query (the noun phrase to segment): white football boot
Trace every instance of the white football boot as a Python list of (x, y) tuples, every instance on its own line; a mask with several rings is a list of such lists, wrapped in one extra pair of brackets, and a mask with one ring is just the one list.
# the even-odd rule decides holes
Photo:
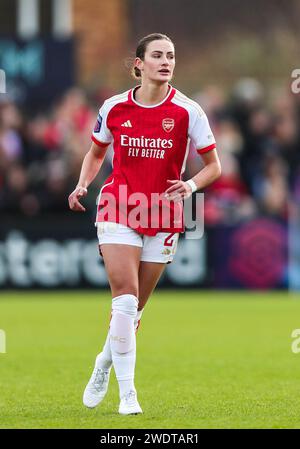
[(141, 408), (137, 400), (137, 395), (135, 391), (131, 389), (131, 391), (121, 398), (121, 401), (119, 407), (119, 414), (126, 415), (143, 413)]
[(107, 370), (102, 370), (104, 369), (98, 367), (97, 364), (98, 356), (97, 356), (94, 369), (90, 379), (85, 389), (83, 396), (83, 404), (89, 408), (93, 408), (97, 406), (104, 398), (106, 394), (108, 389), (109, 379), (111, 368)]

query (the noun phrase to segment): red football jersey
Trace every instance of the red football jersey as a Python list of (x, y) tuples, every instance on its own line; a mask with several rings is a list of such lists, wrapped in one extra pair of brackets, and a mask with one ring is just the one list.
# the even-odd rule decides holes
[(183, 213), (183, 202), (175, 203), (166, 199), (163, 194), (170, 185), (167, 180), (180, 180), (185, 168), (190, 138), (200, 154), (215, 149), (215, 139), (209, 125), (206, 115), (198, 104), (181, 93), (170, 85), (166, 98), (157, 105), (146, 106), (139, 103), (134, 99), (137, 87), (106, 100), (100, 110), (92, 136), (92, 140), (102, 148), (112, 142), (114, 152), (112, 174), (107, 178), (99, 193), (96, 222), (109, 221), (121, 223), (134, 229), (140, 233), (152, 236), (159, 232), (184, 232)]

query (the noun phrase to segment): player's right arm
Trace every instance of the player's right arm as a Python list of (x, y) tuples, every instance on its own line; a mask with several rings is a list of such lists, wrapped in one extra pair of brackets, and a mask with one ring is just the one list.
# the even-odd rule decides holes
[(107, 118), (110, 108), (110, 102), (105, 101), (99, 111), (93, 132), (91, 137), (93, 142), (89, 151), (84, 158), (78, 183), (74, 190), (68, 197), (70, 209), (76, 211), (83, 212), (86, 210), (79, 201), (82, 197), (87, 195), (87, 189), (98, 173), (103, 163), (109, 143), (112, 141), (112, 136), (110, 130), (107, 125)]
[(87, 189), (98, 173), (104, 161), (107, 150), (109, 143), (105, 146), (100, 146), (93, 142), (90, 148), (83, 161), (80, 174), (79, 180), (75, 189), (69, 196), (68, 200), (70, 209), (74, 211), (84, 212), (86, 210), (79, 201), (82, 197), (87, 195)]

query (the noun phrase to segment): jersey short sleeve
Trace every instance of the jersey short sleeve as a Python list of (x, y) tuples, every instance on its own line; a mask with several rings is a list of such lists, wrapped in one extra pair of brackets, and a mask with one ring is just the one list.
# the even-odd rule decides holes
[(212, 132), (206, 115), (202, 109), (197, 105), (191, 110), (190, 117), (189, 137), (190, 137), (198, 153), (201, 154), (205, 153), (216, 148), (216, 143), (215, 138)]
[(107, 119), (110, 108), (106, 101), (103, 105), (101, 108), (100, 108), (95, 125), (91, 138), (98, 146), (106, 146), (112, 142), (113, 138), (111, 133), (108, 127), (107, 126)]

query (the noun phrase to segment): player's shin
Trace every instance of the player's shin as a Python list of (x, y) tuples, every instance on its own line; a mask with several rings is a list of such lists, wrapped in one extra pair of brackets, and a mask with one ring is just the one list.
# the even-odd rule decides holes
[(126, 294), (113, 298), (112, 306), (112, 317), (110, 325), (110, 344), (114, 368), (119, 385), (120, 393), (121, 398), (129, 392), (133, 390), (135, 391), (134, 382), (134, 375), (136, 355), (136, 345), (134, 323), (137, 313), (138, 300), (134, 295)]
[[(98, 367), (103, 369), (104, 370), (108, 370), (112, 365), (112, 357), (110, 343), (110, 333), (108, 330), (108, 334), (105, 343), (101, 352), (98, 356), (97, 361), (97, 363)], [(140, 323), (142, 315), (144, 309), (138, 311), (136, 316), (134, 320), (134, 328), (136, 335), (140, 325)]]

